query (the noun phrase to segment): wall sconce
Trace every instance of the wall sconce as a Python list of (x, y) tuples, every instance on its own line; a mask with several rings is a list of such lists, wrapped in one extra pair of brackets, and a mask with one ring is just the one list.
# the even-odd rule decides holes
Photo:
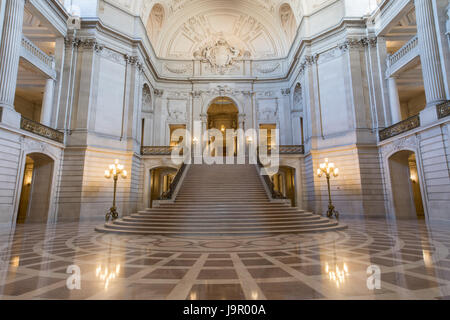
[(117, 183), (120, 175), (124, 179), (128, 178), (127, 177), (127, 171), (125, 170), (123, 165), (119, 164), (119, 160), (115, 160), (115, 163), (109, 166), (109, 170), (105, 170), (105, 178), (108, 179), (113, 178), (114, 182), (114, 188), (113, 205), (110, 209), (108, 213), (106, 215), (106, 221), (108, 221), (112, 217), (113, 221), (117, 219), (119, 215), (117, 211), (116, 203), (116, 199)]
[(253, 143), (253, 137), (252, 136), (248, 136), (247, 139), (247, 143), (249, 144)]
[(417, 183), (417, 179), (418, 180), (416, 175), (415, 174), (411, 174), (410, 179), (414, 184)]
[(335, 163), (329, 163), (329, 159), (325, 159), (325, 163), (320, 164), (320, 167), (317, 172), (318, 177), (321, 178), (324, 174), (327, 180), (328, 189), (329, 201), (329, 205), (327, 213), (327, 218), (332, 218), (334, 214), (337, 220), (338, 218), (339, 220), (339, 212), (335, 210), (335, 207), (332, 202), (331, 195), (330, 181), (332, 174), (336, 179), (339, 175), (339, 169), (335, 167)]
[(197, 137), (194, 137), (193, 140), (193, 144), (195, 144), (193, 145), (198, 144), (199, 140)]

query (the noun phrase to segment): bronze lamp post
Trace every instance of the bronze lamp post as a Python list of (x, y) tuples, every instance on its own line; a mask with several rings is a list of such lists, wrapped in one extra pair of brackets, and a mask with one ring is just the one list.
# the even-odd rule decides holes
[(127, 171), (125, 170), (123, 165), (119, 164), (119, 160), (115, 160), (115, 163), (109, 166), (109, 170), (105, 170), (105, 178), (109, 179), (113, 177), (114, 183), (114, 188), (113, 205), (110, 209), (108, 213), (106, 215), (106, 221), (110, 221), (109, 220), (111, 217), (113, 221), (114, 220), (118, 219), (119, 215), (117, 211), (116, 202), (117, 183), (120, 175), (124, 179), (128, 178), (127, 177)]
[(336, 179), (339, 175), (339, 169), (335, 167), (335, 163), (330, 163), (328, 159), (325, 159), (325, 163), (320, 164), (320, 167), (317, 172), (318, 177), (320, 178), (324, 175), (326, 176), (328, 189), (329, 203), (327, 214), (327, 217), (331, 219), (334, 215), (338, 220), (339, 218), (339, 213), (335, 208), (335, 207), (332, 202), (331, 193), (330, 181), (332, 174)]

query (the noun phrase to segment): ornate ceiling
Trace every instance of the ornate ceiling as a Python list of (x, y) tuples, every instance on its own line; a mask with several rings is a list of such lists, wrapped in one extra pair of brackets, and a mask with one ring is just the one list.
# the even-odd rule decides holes
[(140, 16), (146, 26), (150, 38), (157, 55), (163, 58), (175, 59), (212, 58), (223, 59), (217, 65), (225, 66), (232, 59), (258, 59), (282, 57), (287, 54), (294, 38), (300, 21), (303, 15), (333, 0), (106, 0), (122, 7)]

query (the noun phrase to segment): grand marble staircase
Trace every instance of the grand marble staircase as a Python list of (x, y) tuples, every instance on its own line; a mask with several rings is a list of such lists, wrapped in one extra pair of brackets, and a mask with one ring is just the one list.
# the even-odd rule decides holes
[(174, 203), (163, 203), (158, 207), (139, 212), (128, 217), (107, 223), (95, 230), (102, 232), (112, 232), (125, 234), (182, 235), (210, 236), (233, 235), (257, 235), (291, 233), (318, 232), (340, 230), (346, 228), (336, 222), (293, 207), (284, 202), (271, 202), (268, 197), (256, 168), (252, 165), (192, 165), (189, 169)]

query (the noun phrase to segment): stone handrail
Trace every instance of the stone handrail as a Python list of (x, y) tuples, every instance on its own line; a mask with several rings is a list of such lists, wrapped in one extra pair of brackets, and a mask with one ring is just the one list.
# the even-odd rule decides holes
[(411, 130), (420, 127), (420, 116), (416, 115), (387, 128), (379, 131), (379, 135), (380, 141), (383, 141)]
[(176, 174), (176, 175), (167, 192), (163, 193), (159, 200), (172, 200), (173, 196), (178, 185), (183, 175), (186, 168), (186, 164), (184, 162)]
[(417, 35), (410, 40), (401, 48), (396, 52), (393, 54), (388, 56), (388, 66), (390, 67), (397, 63), (398, 62), (410, 52), (418, 47), (418, 37)]
[[(270, 193), (271, 198), (274, 200), (287, 200), (287, 197), (286, 197), (281, 193), (280, 192), (275, 190), (275, 187), (271, 179), (268, 175), (262, 175), (262, 179), (263, 181)], [(258, 156), (258, 163), (257, 167), (260, 172), (264, 167)]]
[(33, 56), (35, 57), (49, 67), (49, 68), (53, 69), (54, 67), (54, 58), (48, 55), (44, 52), (38, 47), (30, 40), (26, 37), (22, 35), (22, 47)]
[(21, 129), (38, 135), (51, 140), (55, 141), (59, 143), (64, 143), (64, 133), (61, 132), (41, 124), (35, 121), (22, 117), (21, 120)]

